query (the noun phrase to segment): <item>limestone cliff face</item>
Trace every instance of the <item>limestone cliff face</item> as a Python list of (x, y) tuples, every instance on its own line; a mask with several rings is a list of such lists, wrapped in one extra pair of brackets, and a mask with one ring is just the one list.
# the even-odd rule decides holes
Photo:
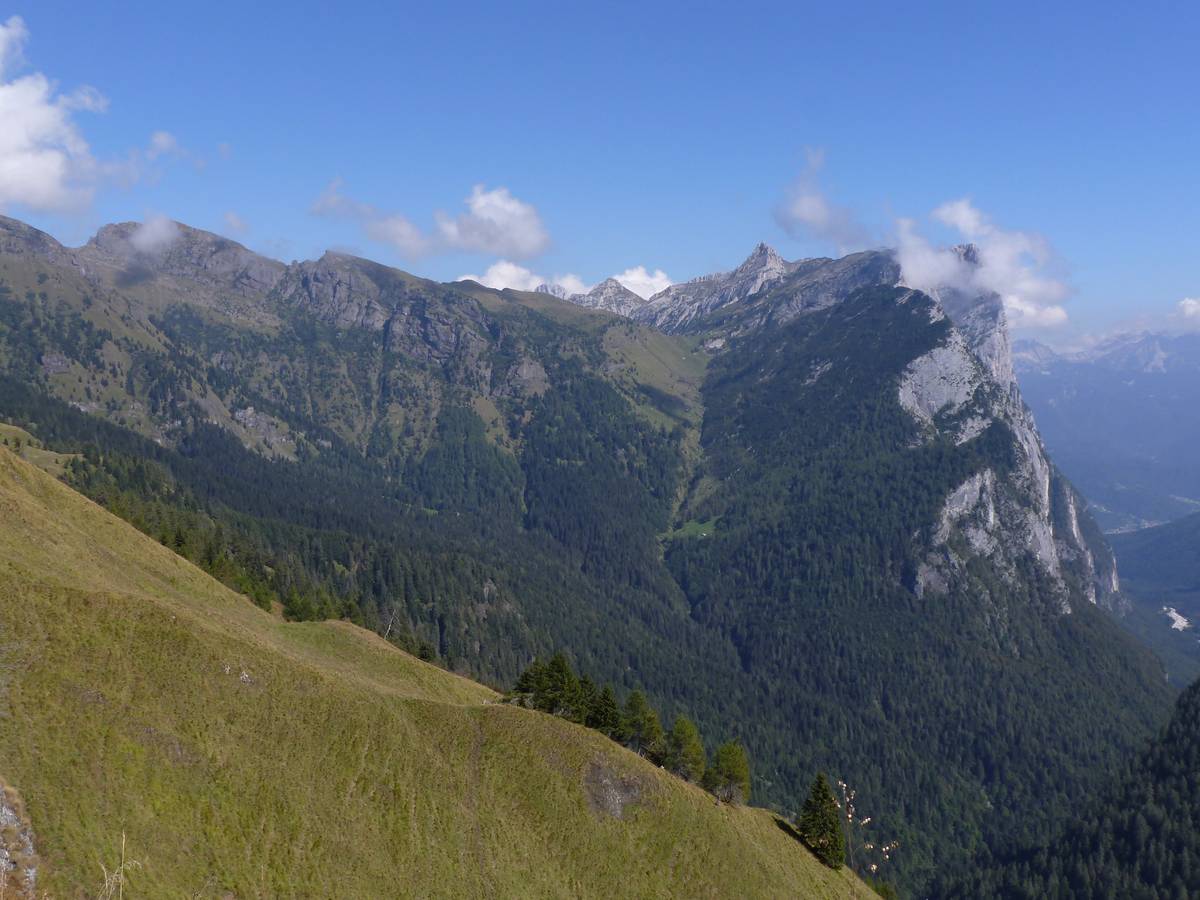
[(922, 426), (928, 438), (949, 433), (958, 444), (973, 437), (994, 421), (1005, 425), (1013, 437), (1013, 466), (1004, 476), (990, 470), (972, 476), (945, 499), (931, 548), (917, 578), (917, 592), (943, 591), (966, 579), (971, 556), (987, 558), (1006, 581), (1017, 581), (1023, 557), (1031, 556), (1051, 584), (1061, 610), (1068, 613), (1079, 599), (1108, 606), (1116, 602), (1119, 585), (1113, 554), (1087, 515), (1082, 498), (1051, 464), (1032, 416), (1022, 400), (1015, 377), (1004, 308), (999, 296), (968, 297), (950, 289), (936, 293), (937, 313), (948, 316), (953, 325), (941, 345), (911, 363), (899, 383), (898, 400)]

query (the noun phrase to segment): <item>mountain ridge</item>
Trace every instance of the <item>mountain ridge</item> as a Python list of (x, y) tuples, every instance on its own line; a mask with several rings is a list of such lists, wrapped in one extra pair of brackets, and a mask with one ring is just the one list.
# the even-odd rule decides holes
[(1115, 336), (1089, 349), (1061, 353), (1025, 340), (1016, 347), (1016, 365), (1023, 392), (1057, 461), (1091, 502), (1102, 526), (1109, 531), (1126, 531), (1170, 521), (1200, 510), (1200, 478), (1191, 464), (1200, 434), (1200, 421), (1191, 411), (1200, 403), (1197, 376), (1200, 371), (1200, 334), (1133, 333)]
[[(290, 266), (267, 294), (209, 289), (210, 273), (197, 269), (195, 287), (170, 274), (119, 284), (111, 269), (91, 279), (28, 253), (0, 253), (0, 401), (49, 448), (84, 456), (67, 477), (156, 535), (298, 618), (351, 617), (468, 673), (510, 682), (535, 654), (566, 648), (582, 668), (625, 689), (642, 688), (668, 713), (687, 708), (704, 732), (739, 735), (757, 760), (754, 790), (769, 802), (794, 810), (817, 769), (844, 778), (906, 845), (896, 875), (919, 887), (952, 833), (958, 856), (1062, 816), (1069, 796), (1145, 735), (1167, 703), (1160, 670), (1106, 619), (1117, 582), (1110, 552), (1078, 497), (1051, 464), (1009, 374), (1007, 327), (997, 298), (932, 296), (900, 286), (895, 256), (882, 250), (784, 265), (764, 246), (737, 270), (690, 283), (697, 302), (663, 330), (547, 295), (434, 282), (338, 253)], [(1047, 767), (1056, 780), (1053, 793), (1037, 795)]]

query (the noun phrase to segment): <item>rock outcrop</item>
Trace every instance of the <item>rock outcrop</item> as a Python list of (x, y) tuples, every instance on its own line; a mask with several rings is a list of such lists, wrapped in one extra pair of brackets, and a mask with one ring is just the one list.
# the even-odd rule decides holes
[(637, 320), (669, 332), (685, 331), (691, 325), (715, 310), (743, 301), (782, 279), (786, 275), (804, 263), (788, 263), (771, 247), (760, 243), (743, 263), (731, 272), (711, 274), (671, 286), (655, 295), (634, 314)]
[(625, 317), (633, 317), (648, 303), (645, 299), (623, 285), (614, 278), (608, 278), (598, 284), (586, 293), (573, 295), (569, 298), (571, 302), (585, 307), (609, 311)]
[(1117, 602), (1119, 586), (1114, 555), (1086, 515), (1084, 501), (1053, 466), (1017, 384), (1003, 303), (997, 295), (969, 297), (956, 290), (934, 291), (934, 300), (953, 324), (942, 344), (911, 363), (898, 387), (898, 402), (921, 424), (929, 439), (947, 433), (959, 444), (973, 438), (994, 422), (1001, 423), (1012, 435), (1013, 464), (1004, 476), (990, 469), (967, 480), (946, 498), (936, 528), (933, 544), (917, 578), (916, 591), (944, 590), (956, 580), (966, 579), (970, 555), (986, 557), (1009, 582), (1016, 582), (1022, 557), (1031, 554), (1054, 587), (1060, 609), (1068, 613), (1080, 592), (1090, 603), (1110, 606)]

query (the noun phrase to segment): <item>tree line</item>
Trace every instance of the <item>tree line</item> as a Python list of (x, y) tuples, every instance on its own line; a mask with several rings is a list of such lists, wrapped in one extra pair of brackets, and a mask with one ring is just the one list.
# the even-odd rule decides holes
[(734, 804), (747, 802), (750, 797), (750, 764), (745, 748), (737, 739), (719, 745), (710, 762), (698, 728), (692, 720), (682, 714), (676, 717), (669, 731), (664, 730), (660, 717), (641, 690), (632, 690), (621, 705), (611, 684), (599, 686), (587, 675), (577, 676), (564, 654), (558, 651), (547, 663), (536, 659), (523, 671), (512, 690), (506, 696), (507, 702), (542, 711), (594, 729), (688, 782), (699, 784), (723, 802)]

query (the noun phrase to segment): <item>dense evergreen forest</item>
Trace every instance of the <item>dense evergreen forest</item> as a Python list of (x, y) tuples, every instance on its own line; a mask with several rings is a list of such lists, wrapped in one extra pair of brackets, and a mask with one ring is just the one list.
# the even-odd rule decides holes
[(1034, 565), (1003, 582), (982, 562), (970, 572), (981, 596), (1005, 598), (1000, 610), (965, 594), (920, 598), (912, 587), (921, 552), (945, 495), (972, 473), (1011, 466), (1012, 438), (1000, 420), (966, 443), (917, 441), (917, 426), (896, 402), (897, 377), (908, 363), (943, 339), (950, 324), (931, 322), (927, 300), (900, 305), (891, 290), (862, 292), (784, 325), (733, 337), (689, 388), (672, 366), (693, 365), (687, 343), (575, 310), (533, 306), (389, 276), (386, 296), (411, 310), (412, 332), (335, 327), (291, 306), (278, 327), (248, 327), (163, 296), (139, 301), (111, 291), (81, 292), (62, 270), (37, 289), (0, 290), (0, 415), (75, 458), (64, 475), (72, 485), (263, 605), (279, 604), (292, 619), (347, 617), (428, 658), (496, 685), (511, 685), (532, 660), (564, 648), (582, 671), (624, 693), (639, 690), (671, 722), (685, 713), (700, 734), (742, 743), (755, 761), (752, 795), (793, 817), (818, 770), (852, 786), (881, 843), (901, 841), (885, 876), (919, 890), (934, 872), (978, 851), (1041, 838), (1074, 813), (1075, 797), (1100, 780), (1162, 720), (1170, 696), (1155, 664), (1093, 607), (1059, 616)]
[[(808, 784), (791, 780), (805, 771), (832, 771), (854, 787), (880, 834), (901, 840), (900, 865), (908, 877), (1011, 839), (1041, 834), (1049, 824), (1070, 815), (1075, 797), (1103, 778), (1159, 719), (1167, 696), (1158, 667), (1091, 606), (1058, 615), (1042, 573), (1030, 565), (1019, 583), (987, 584), (995, 576), (980, 567), (978, 593), (920, 597), (912, 590), (921, 532), (935, 523), (940, 500), (973, 472), (1011, 466), (1011, 444), (1000, 421), (963, 445), (944, 438), (915, 447), (915, 425), (895, 401), (895, 372), (935, 345), (946, 322), (929, 327), (926, 308), (897, 304), (895, 289), (878, 289), (742, 340), (712, 362), (705, 390), (703, 486), (685, 514), (712, 527), (684, 531), (668, 548), (667, 559), (698, 620), (735, 642), (746, 675), (756, 686), (747, 741), (757, 755), (775, 761), (792, 750), (804, 760), (804, 769), (785, 771), (787, 797), (803, 796)], [(1010, 619), (999, 633), (986, 601), (987, 588), (1030, 613)], [(1092, 712), (1099, 701), (1116, 712), (1101, 725)], [(1098, 640), (1110, 647), (1104, 655), (1087, 651)]]
[(960, 898), (1103, 898), (1109, 900), (1181, 900), (1200, 896), (1200, 681), (1182, 693), (1170, 722), (1158, 739), (1094, 799), (1078, 802), (1072, 824), (1049, 844), (999, 857), (960, 883), (942, 888), (946, 896)]

